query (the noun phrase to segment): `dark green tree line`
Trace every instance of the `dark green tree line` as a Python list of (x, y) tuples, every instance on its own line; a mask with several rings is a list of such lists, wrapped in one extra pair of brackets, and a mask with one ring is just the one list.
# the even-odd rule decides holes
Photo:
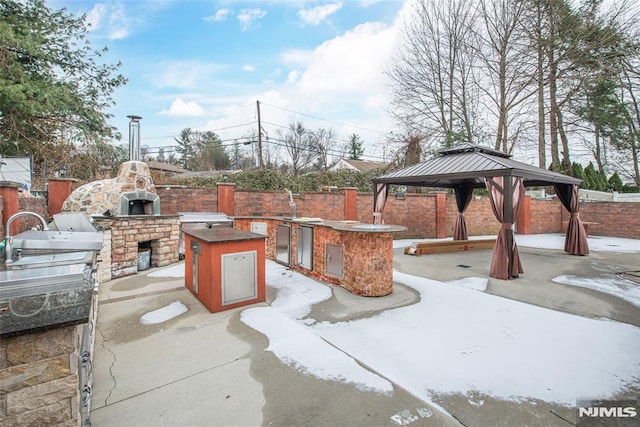
[(48, 171), (62, 164), (71, 167), (75, 156), (83, 163), (90, 157), (96, 165), (103, 165), (112, 155), (97, 158), (101, 153), (112, 152), (117, 157), (117, 149), (110, 149), (104, 145), (118, 134), (109, 122), (110, 116), (105, 111), (113, 105), (112, 93), (117, 88), (125, 84), (127, 79), (117, 72), (120, 64), (107, 64), (100, 62), (107, 49), (95, 50), (89, 43), (85, 16), (75, 17), (64, 10), (51, 10), (43, 0), (1, 0), (0, 5), (0, 154), (8, 156), (31, 156), (37, 169), (45, 173), (45, 159)]

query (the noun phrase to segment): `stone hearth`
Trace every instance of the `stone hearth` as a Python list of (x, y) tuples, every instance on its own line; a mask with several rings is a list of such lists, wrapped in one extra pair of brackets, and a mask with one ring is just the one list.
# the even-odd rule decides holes
[[(141, 243), (150, 242), (151, 252), (151, 267), (158, 267), (166, 266), (179, 261), (179, 255), (178, 251), (180, 230), (178, 215), (135, 215), (133, 216), (101, 217), (94, 217), (97, 226), (105, 231), (105, 243), (106, 253), (101, 253), (99, 276), (107, 280), (138, 273), (138, 251)], [(107, 241), (109, 233), (111, 238)]]

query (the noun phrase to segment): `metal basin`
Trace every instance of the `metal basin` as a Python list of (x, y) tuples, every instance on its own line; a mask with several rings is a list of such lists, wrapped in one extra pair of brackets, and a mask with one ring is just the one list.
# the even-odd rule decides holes
[(49, 230), (47, 231), (40, 231), (30, 230), (13, 236), (12, 247), (13, 251), (20, 250), (40, 250), (63, 251), (98, 251), (102, 248), (103, 237), (102, 233), (96, 232), (80, 232), (58, 231)]
[(87, 323), (92, 302), (93, 291), (92, 268), (86, 264), (73, 264), (59, 266), (0, 271), (0, 338), (11, 336), (16, 334), (61, 324), (69, 325)]
[(359, 225), (353, 225), (352, 228), (362, 230), (384, 230), (392, 228), (392, 227), (388, 225), (378, 224), (361, 224)]
[(96, 257), (95, 252), (89, 251), (85, 251), (83, 252), (67, 252), (30, 256), (24, 256), (6, 265), (7, 269), (13, 270), (40, 267), (48, 267), (72, 264), (88, 264), (92, 265)]

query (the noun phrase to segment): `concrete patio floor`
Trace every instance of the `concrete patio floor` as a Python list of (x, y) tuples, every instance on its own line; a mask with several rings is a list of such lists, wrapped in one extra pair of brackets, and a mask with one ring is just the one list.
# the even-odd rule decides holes
[[(391, 395), (360, 390), (350, 384), (318, 379), (282, 363), (273, 353), (265, 351), (269, 339), (240, 321), (241, 308), (211, 315), (184, 287), (183, 279), (149, 277), (153, 269), (101, 285), (93, 375), (91, 422), (93, 426), (268, 426), (383, 426), (387, 425), (470, 426), (575, 426), (577, 410), (540, 401), (515, 402), (495, 399), (489, 396), (476, 396), (485, 402), (480, 408), (463, 395), (447, 396), (436, 402), (449, 413), (443, 413), (395, 384)], [(593, 277), (608, 277), (624, 271), (638, 270), (640, 254), (595, 252), (585, 257), (570, 256), (561, 251), (520, 247), (524, 274), (516, 280), (506, 281), (489, 279), (487, 293), (591, 318), (605, 318), (640, 326), (640, 308), (616, 297), (587, 289), (551, 282), (552, 277), (570, 274)], [(394, 249), (394, 266), (398, 271), (442, 281), (456, 280), (465, 277), (488, 277), (491, 250), (409, 257)], [(335, 322), (368, 317), (385, 310), (416, 303), (420, 296), (412, 289), (396, 283), (392, 295), (376, 298), (357, 297), (340, 288), (332, 287), (333, 298), (315, 305), (307, 317), (319, 321)], [(179, 300), (189, 309), (186, 313), (159, 324), (141, 325), (140, 316)], [(640, 388), (640, 382), (631, 387), (625, 397), (637, 398)], [(267, 299), (266, 306), (275, 299), (275, 292), (267, 286)]]

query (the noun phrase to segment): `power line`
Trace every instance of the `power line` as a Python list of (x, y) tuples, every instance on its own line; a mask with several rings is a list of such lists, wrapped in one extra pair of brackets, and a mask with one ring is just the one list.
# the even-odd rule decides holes
[(360, 126), (349, 124), (344, 123), (328, 119), (324, 119), (317, 116), (277, 106), (267, 103), (261, 102), (261, 104), (267, 105), (277, 109), (312, 118), (318, 120), (327, 122), (339, 125), (367, 131), (377, 133), (382, 136), (387, 135), (388, 132), (367, 128)]

